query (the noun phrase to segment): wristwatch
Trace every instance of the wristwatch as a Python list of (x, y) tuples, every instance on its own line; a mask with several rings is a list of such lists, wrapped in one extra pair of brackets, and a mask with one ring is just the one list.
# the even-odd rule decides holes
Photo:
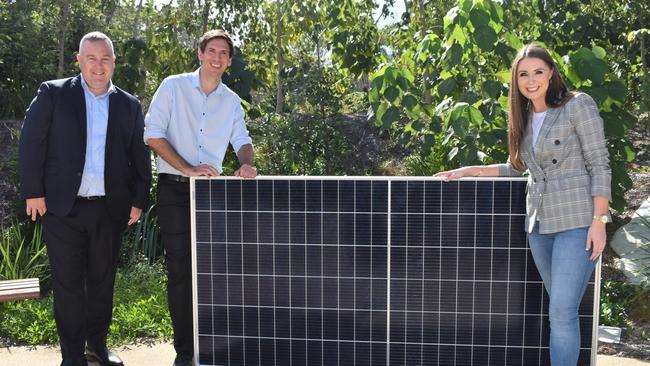
[(603, 223), (608, 223), (609, 221), (609, 219), (607, 215), (594, 215), (593, 218), (593, 220), (597, 220)]

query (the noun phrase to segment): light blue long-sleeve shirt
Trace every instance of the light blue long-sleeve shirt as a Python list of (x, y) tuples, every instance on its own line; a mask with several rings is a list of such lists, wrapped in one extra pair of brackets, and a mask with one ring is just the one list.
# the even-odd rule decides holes
[(87, 130), (85, 162), (80, 187), (78, 193), (79, 196), (105, 196), (104, 176), (105, 160), (105, 150), (109, 111), (109, 95), (116, 91), (114, 85), (110, 81), (108, 91), (102, 95), (96, 96), (90, 91), (82, 75), (80, 79), (84, 94), (86, 113), (86, 122)]
[[(145, 118), (144, 142), (152, 138), (165, 138), (180, 156), (193, 166), (209, 164), (222, 173), (222, 163), (229, 143), (237, 153), (243, 145), (253, 143), (245, 126), (244, 113), (239, 96), (221, 82), (216, 90), (207, 95), (201, 89), (198, 69), (194, 72), (169, 76), (161, 83), (152, 100)], [(158, 156), (157, 165), (158, 173), (183, 174)]]

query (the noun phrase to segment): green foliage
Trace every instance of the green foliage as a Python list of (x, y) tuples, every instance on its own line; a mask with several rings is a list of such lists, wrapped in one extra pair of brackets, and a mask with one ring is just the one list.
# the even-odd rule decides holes
[(150, 264), (146, 262), (139, 262), (122, 271), (118, 272), (116, 280), (114, 300), (113, 319), (109, 332), (109, 344), (118, 345), (132, 343), (141, 338), (158, 338), (169, 339), (173, 333), (168, 311), (165, 269), (161, 261)]
[(274, 115), (267, 118), (249, 122), (249, 128), (256, 144), (256, 165), (259, 171), (266, 175), (334, 175), (345, 174), (345, 163), (351, 152), (351, 146), (342, 133), (334, 127), (332, 120), (319, 119), (312, 116), (298, 115), (282, 116)]
[(601, 283), (600, 296), (600, 318), (599, 323), (602, 325), (624, 327), (628, 318), (630, 305), (633, 298), (637, 292), (635, 286), (630, 284), (614, 281), (604, 281)]
[(48, 260), (46, 254), (46, 247), (43, 241), (42, 234), (42, 227), (39, 221), (34, 224), (29, 222), (15, 224), (2, 230), (0, 241), (0, 280), (9, 280), (29, 278), (39, 278), (41, 282), (46, 281), (49, 277), (49, 271)]
[[(503, 162), (507, 159), (507, 85), (510, 81), (510, 65), (517, 50), (541, 32), (544, 25), (538, 22), (516, 23), (512, 19), (531, 19), (529, 6), (516, 3), (504, 3), (488, 0), (479, 2), (460, 0), (445, 15), (442, 35), (428, 34), (422, 37), (414, 53), (406, 52), (403, 56), (385, 64), (372, 75), (369, 96), (371, 107), (370, 119), (383, 129), (398, 129), (403, 144), (418, 151), (422, 162), (440, 161), (440, 166), (425, 165), (433, 171), (416, 170), (426, 174), (459, 166)], [(626, 86), (616, 71), (616, 64), (609, 62), (607, 50), (599, 46), (571, 48), (562, 43), (567, 55), (552, 53), (561, 72), (574, 89), (588, 93), (594, 97), (604, 120), (612, 170), (613, 208), (621, 212), (625, 206), (624, 193), (632, 183), (624, 166), (636, 156), (625, 132), (636, 124), (636, 117), (625, 110)], [(426, 156), (445, 154), (445, 160)]]
[(155, 205), (151, 205), (148, 210), (144, 211), (138, 221), (127, 229), (122, 237), (123, 245), (121, 252), (121, 264), (125, 267), (138, 262), (144, 258), (151, 264), (163, 256), (163, 249), (160, 240), (160, 228), (157, 219)]
[(43, 298), (26, 301), (19, 301), (4, 303), (0, 304), (0, 335), (7, 337), (15, 341), (32, 345), (43, 344), (52, 344), (57, 342), (58, 338), (55, 321), (52, 310), (53, 304), (53, 297), (49, 295)]
[[(136, 263), (124, 271), (118, 272), (115, 285), (113, 318), (108, 340), (109, 345), (120, 345), (132, 343), (142, 338), (157, 338), (170, 339), (172, 331), (171, 323), (168, 313), (165, 280), (165, 272), (163, 266), (159, 261), (152, 265), (145, 263)], [(43, 344), (52, 344), (58, 341), (55, 322), (52, 311), (53, 301), (52, 295), (43, 298), (27, 301), (19, 301), (0, 304), (0, 335), (11, 339), (15, 341), (32, 345)]]

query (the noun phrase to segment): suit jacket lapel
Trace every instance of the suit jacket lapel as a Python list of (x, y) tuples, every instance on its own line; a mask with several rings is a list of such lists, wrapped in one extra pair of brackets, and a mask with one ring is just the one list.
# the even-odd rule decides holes
[(83, 88), (81, 84), (81, 76), (78, 76), (72, 79), (71, 86), (71, 91), (73, 95), (73, 100), (78, 101), (75, 103), (75, 108), (77, 119), (83, 140), (84, 147), (86, 145), (87, 133), (87, 120), (86, 109), (85, 96)]
[[(118, 126), (119, 122), (118, 118), (119, 102), (118, 94), (117, 90), (108, 96), (109, 100), (108, 118), (107, 123), (107, 128), (105, 146), (105, 161), (108, 162), (107, 158), (109, 155), (108, 151), (110, 147), (111, 142), (116, 133), (116, 129), (120, 126)], [(104, 165), (107, 167), (109, 165)]]

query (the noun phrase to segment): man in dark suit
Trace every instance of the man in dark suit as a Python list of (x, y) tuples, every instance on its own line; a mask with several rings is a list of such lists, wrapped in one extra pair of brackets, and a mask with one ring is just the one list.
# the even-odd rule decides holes
[(127, 226), (137, 221), (147, 204), (151, 176), (150, 153), (143, 141), (143, 116), (140, 103), (135, 97), (114, 86), (111, 79), (115, 65), (115, 56), (111, 40), (101, 32), (92, 32), (82, 37), (77, 58), (82, 73), (77, 77), (43, 82), (27, 111), (20, 139), (20, 169), (22, 198), (26, 199), (26, 212), (34, 221), (40, 214), (53, 278), (54, 311), (64, 365), (87, 365), (87, 360), (98, 362), (102, 365), (123, 365), (122, 361), (106, 348), (106, 339), (112, 315), (113, 288), (122, 235)]

